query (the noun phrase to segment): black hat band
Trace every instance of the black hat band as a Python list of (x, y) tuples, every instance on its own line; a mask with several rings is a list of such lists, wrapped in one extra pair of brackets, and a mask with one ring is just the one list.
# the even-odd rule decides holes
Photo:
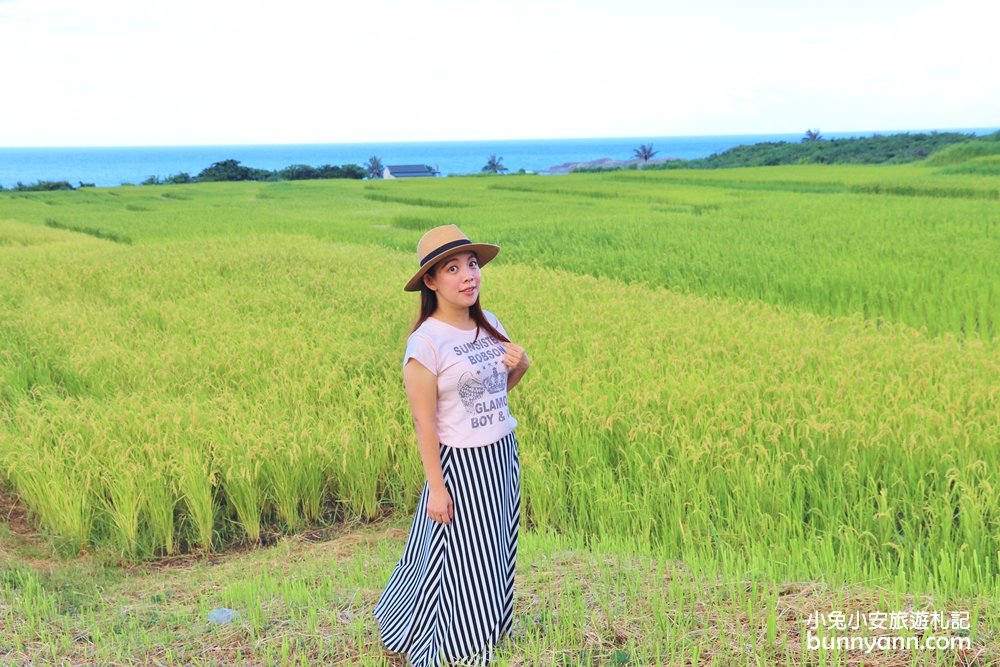
[(460, 239), (442, 245), (424, 257), (420, 262), (420, 266), (423, 267), (428, 262), (439, 256), (443, 253), (451, 249), (464, 245), (472, 245), (471, 241), (467, 239)]

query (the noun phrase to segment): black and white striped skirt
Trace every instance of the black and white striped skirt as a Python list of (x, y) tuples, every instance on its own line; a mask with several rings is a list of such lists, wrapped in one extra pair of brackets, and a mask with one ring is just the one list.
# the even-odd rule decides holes
[(448, 526), (432, 521), (426, 514), (429, 490), (426, 480), (404, 550), (373, 612), (379, 623), (382, 643), (391, 651), (407, 654), (414, 667), (438, 666), (440, 660), (489, 665), (502, 638), (509, 635), (512, 626), (516, 553), (520, 514), (520, 472), (516, 438), (513, 432), (488, 446), (461, 448), (439, 445), (444, 482), (453, 502), (453, 516)]

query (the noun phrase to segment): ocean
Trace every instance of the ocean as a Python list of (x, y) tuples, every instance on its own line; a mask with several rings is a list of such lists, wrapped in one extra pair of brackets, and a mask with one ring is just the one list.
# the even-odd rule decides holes
[[(153, 175), (164, 177), (184, 171), (193, 176), (212, 163), (234, 158), (246, 166), (274, 170), (295, 164), (322, 165), (364, 164), (373, 156), (379, 157), (383, 164), (422, 164), (437, 166), (442, 175), (478, 173), (492, 153), (503, 158), (503, 164), (511, 171), (539, 171), (567, 162), (583, 162), (602, 158), (629, 159), (640, 144), (653, 143), (657, 158), (675, 157), (689, 159), (703, 157), (737, 146), (769, 141), (800, 141), (803, 133), (703, 136), (425, 142), (261, 145), (41, 148), (0, 148), (0, 185), (10, 188), (20, 181), (26, 184), (42, 180), (93, 183), (100, 187), (137, 184)], [(825, 139), (870, 136), (873, 132), (821, 133)], [(998, 128), (973, 128), (944, 131), (985, 134)], [(881, 131), (880, 134), (893, 134), (897, 131)]]

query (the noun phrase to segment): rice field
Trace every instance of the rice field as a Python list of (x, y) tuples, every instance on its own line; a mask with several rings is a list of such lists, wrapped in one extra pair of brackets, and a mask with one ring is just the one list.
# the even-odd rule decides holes
[(389, 247), (412, 253), (421, 231), (439, 224), (455, 223), (468, 233), (504, 244), (504, 263), (541, 263), (547, 267), (705, 296), (760, 301), (819, 314), (905, 323), (932, 336), (947, 332), (995, 340), (1000, 309), (995, 258), (1000, 248), (996, 235), (1000, 180), (992, 176), (938, 174), (938, 169), (908, 165), (893, 167), (790, 167), (571, 175), (569, 179), (540, 177), (454, 178), (425, 182), (224, 184), (97, 189), (66, 193), (3, 194), (0, 217), (32, 224), (88, 229), (140, 244), (277, 233), (314, 236), (317, 240)]
[(815, 581), (832, 590), (884, 586), (916, 605), (922, 595), (965, 603), (977, 613), (976, 641), (995, 653), (1000, 566), (1000, 502), (996, 452), (1000, 441), (1000, 267), (998, 179), (906, 167), (809, 167), (421, 180), (417, 182), (327, 182), (208, 184), (0, 195), (0, 475), (65, 555), (105, 553), (127, 562), (230, 551), (343, 520), (399, 519), (412, 512), (424, 477), (398, 368), (417, 303), (400, 287), (412, 271), (416, 241), (430, 227), (454, 222), (473, 239), (501, 244), (503, 253), (483, 271), (483, 302), (533, 358), (533, 368), (511, 396), (521, 449), (524, 529), (591, 547), (714, 569), (772, 592), (760, 621), (765, 632), (778, 588), (790, 581)]

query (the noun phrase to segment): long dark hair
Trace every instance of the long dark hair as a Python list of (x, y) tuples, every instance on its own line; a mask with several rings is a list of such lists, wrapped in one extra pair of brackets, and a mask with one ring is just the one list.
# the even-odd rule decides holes
[[(491, 336), (500, 341), (510, 343), (509, 339), (502, 334), (488, 321), (483, 312), (480, 302), (481, 297), (477, 296), (476, 302), (469, 307), (469, 315), (477, 325), (474, 343), (478, 338), (480, 330), (484, 330)], [(414, 331), (436, 311), (438, 304), (436, 291), (432, 290), (421, 279), (421, 301), (420, 310), (411, 332)], [(433, 277), (440, 262), (426, 272)]]

